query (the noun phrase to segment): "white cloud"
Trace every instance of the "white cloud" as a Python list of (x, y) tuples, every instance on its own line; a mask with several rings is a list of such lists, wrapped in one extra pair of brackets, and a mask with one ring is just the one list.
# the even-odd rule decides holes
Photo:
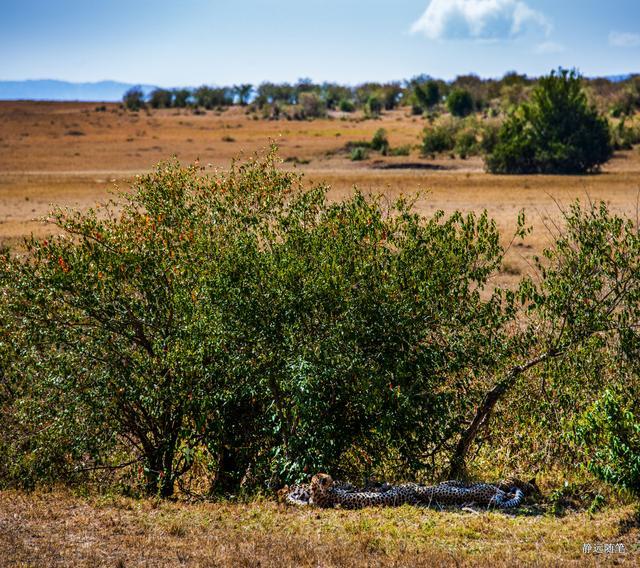
[(522, 34), (532, 28), (541, 29), (547, 36), (551, 30), (551, 23), (542, 13), (532, 9), (523, 1), (519, 0), (431, 0), (425, 12), (411, 27), (411, 33), (421, 33), (430, 39), (467, 39), (494, 40), (511, 38)]
[(640, 34), (624, 32), (612, 31), (609, 35), (609, 45), (616, 47), (636, 47), (640, 46)]
[(561, 53), (565, 51), (565, 46), (559, 43), (551, 41), (546, 41), (539, 44), (535, 48), (534, 52), (541, 54), (554, 54)]

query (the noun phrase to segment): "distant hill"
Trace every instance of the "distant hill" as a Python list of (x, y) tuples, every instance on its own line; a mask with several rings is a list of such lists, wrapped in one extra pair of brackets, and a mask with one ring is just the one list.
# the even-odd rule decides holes
[[(43, 79), (39, 80), (9, 81), (0, 81), (0, 100), (35, 100), (68, 101), (105, 102), (120, 101), (124, 93), (134, 85), (126, 83), (111, 81), (103, 81), (91, 83), (77, 83), (55, 80)], [(156, 87), (149, 85), (140, 85), (143, 91), (147, 93)]]
[(613, 82), (622, 82), (627, 80), (636, 75), (638, 75), (635, 73), (628, 73), (630, 74), (614, 75), (606, 76), (605, 78)]

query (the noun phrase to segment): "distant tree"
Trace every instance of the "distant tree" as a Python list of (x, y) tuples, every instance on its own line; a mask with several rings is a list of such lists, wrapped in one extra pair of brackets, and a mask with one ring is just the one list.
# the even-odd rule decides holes
[(389, 152), (390, 146), (388, 139), (386, 130), (383, 128), (379, 128), (375, 133), (371, 141), (370, 145), (371, 149), (378, 151), (385, 155)]
[(341, 112), (346, 112), (350, 113), (355, 111), (355, 105), (351, 100), (347, 99), (342, 99), (339, 103), (339, 107), (338, 107)]
[(228, 88), (222, 87), (218, 88), (204, 85), (195, 90), (193, 95), (197, 106), (211, 109), (222, 106), (229, 106), (233, 104), (233, 98)]
[(383, 105), (381, 99), (374, 95), (371, 95), (367, 101), (365, 107), (365, 113), (368, 117), (373, 118), (378, 117), (382, 111)]
[(336, 109), (341, 103), (341, 101), (351, 101), (353, 97), (352, 91), (349, 87), (333, 83), (323, 83), (320, 87), (320, 94), (328, 109)]
[(503, 124), (498, 136), (498, 141), (492, 153), (486, 158), (486, 166), (490, 172), (511, 174), (534, 173), (578, 174), (593, 171), (610, 158), (613, 151), (608, 123), (588, 101), (577, 71), (560, 70), (540, 79), (532, 94), (531, 102), (520, 105)]
[(144, 94), (142, 90), (139, 86), (134, 86), (125, 92), (123, 96), (123, 103), (127, 109), (133, 111), (137, 111), (145, 107)]
[(447, 99), (447, 108), (452, 115), (460, 117), (465, 117), (472, 113), (474, 106), (474, 101), (469, 91), (455, 87), (448, 96)]
[(294, 86), (296, 102), (300, 102), (299, 101), (300, 94), (312, 92), (318, 90), (318, 87), (313, 83), (312, 79), (308, 78), (300, 78)]
[(152, 91), (149, 96), (149, 103), (151, 107), (155, 109), (162, 108), (168, 108), (172, 106), (173, 93), (169, 90), (160, 88), (157, 88)]
[(381, 99), (385, 110), (391, 110), (397, 107), (403, 93), (400, 83), (396, 82), (392, 83), (385, 84), (382, 88), (380, 92)]
[(508, 71), (499, 82), (506, 86), (521, 85), (525, 85), (529, 83), (529, 80), (525, 74), (519, 74), (515, 71)]
[(173, 95), (173, 106), (179, 108), (184, 108), (188, 106), (190, 100), (192, 95), (190, 90), (185, 88), (183, 88), (174, 90)]
[(437, 82), (431, 79), (423, 83), (417, 81), (412, 83), (412, 89), (415, 101), (419, 107), (420, 107), (424, 110), (431, 108), (437, 104), (440, 100), (440, 88)]
[(248, 102), (253, 91), (253, 86), (250, 84), (242, 84), (233, 86), (233, 91), (238, 100), (238, 102), (241, 106), (245, 106)]
[(310, 92), (304, 92), (299, 95), (299, 104), (301, 108), (302, 118), (317, 118), (326, 115), (326, 109), (324, 103), (316, 93)]

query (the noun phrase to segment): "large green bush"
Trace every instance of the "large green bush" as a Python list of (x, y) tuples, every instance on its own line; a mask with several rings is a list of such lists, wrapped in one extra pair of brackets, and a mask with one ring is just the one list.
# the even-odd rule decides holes
[(486, 295), (480, 292), (503, 259), (497, 228), (485, 215), (420, 217), (404, 199), (387, 208), (382, 201), (357, 195), (341, 203), (327, 202), (324, 187), (305, 189), (294, 175), (277, 169), (272, 156), (235, 167), (225, 175), (201, 176), (199, 170), (166, 163), (156, 173), (138, 178), (132, 192), (122, 194), (123, 208), (110, 206), (86, 213), (56, 212), (51, 219), (65, 236), (48, 240), (29, 240), (27, 255), (2, 258), (0, 281), (5, 344), (22, 351), (5, 369), (13, 395), (4, 441), (20, 436), (20, 443), (6, 446), (20, 478), (61, 479), (87, 469), (129, 466), (143, 476), (147, 492), (168, 495), (196, 461), (207, 470), (215, 490), (298, 479), (307, 471), (373, 468), (392, 460), (398, 471), (432, 469), (449, 449), (480, 386), (472, 378), (494, 367), (510, 348), (504, 325), (511, 318), (510, 300), (498, 290)]
[(560, 70), (540, 79), (532, 94), (531, 101), (520, 105), (507, 119), (500, 130), (498, 142), (486, 159), (486, 168), (493, 173), (514, 174), (536, 173), (559, 174), (577, 174), (595, 171), (612, 156), (612, 148), (607, 120), (599, 115), (595, 107), (589, 105), (585, 94), (581, 87), (581, 80), (575, 71)]
[[(583, 209), (576, 205), (564, 213), (564, 231), (536, 265), (539, 279), (524, 278), (518, 291), (504, 291), (492, 280), (504, 263), (500, 233), (486, 214), (419, 216), (404, 198), (391, 203), (357, 193), (344, 201), (329, 202), (324, 186), (305, 187), (298, 176), (279, 169), (272, 154), (212, 175), (171, 162), (138, 179), (116, 202), (83, 214), (59, 210), (51, 216), (61, 237), (28, 240), (26, 252), (3, 252), (0, 262), (0, 448), (4, 456), (0, 474), (2, 484), (68, 480), (99, 471), (118, 471), (125, 486), (167, 496), (193, 472), (208, 481), (210, 491), (237, 491), (297, 480), (317, 470), (364, 475), (385, 468), (397, 477), (439, 474), (449, 461), (456, 476), (492, 427), (491, 415), (499, 411), (524, 424), (545, 406), (531, 394), (529, 370), (572, 358), (583, 365), (581, 384), (559, 366), (552, 393), (563, 410), (603, 367), (620, 365), (637, 378), (640, 311), (640, 238), (632, 222), (611, 215), (604, 204)], [(519, 383), (527, 404), (505, 407)], [(510, 432), (505, 431), (497, 445), (511, 445)]]

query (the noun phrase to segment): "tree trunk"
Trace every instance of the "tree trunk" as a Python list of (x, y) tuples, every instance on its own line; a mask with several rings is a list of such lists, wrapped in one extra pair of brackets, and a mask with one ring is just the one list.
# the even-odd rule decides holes
[(146, 482), (145, 491), (150, 496), (158, 495), (163, 498), (172, 497), (174, 490), (173, 462), (174, 456), (174, 452), (173, 448), (159, 448), (151, 455), (146, 458), (147, 463)]
[(487, 426), (496, 404), (515, 383), (520, 374), (546, 360), (557, 356), (559, 352), (551, 350), (520, 365), (514, 367), (489, 391), (485, 395), (471, 423), (463, 433), (450, 460), (449, 477), (453, 479), (464, 477), (466, 473), (466, 458), (471, 447), (481, 429)]

